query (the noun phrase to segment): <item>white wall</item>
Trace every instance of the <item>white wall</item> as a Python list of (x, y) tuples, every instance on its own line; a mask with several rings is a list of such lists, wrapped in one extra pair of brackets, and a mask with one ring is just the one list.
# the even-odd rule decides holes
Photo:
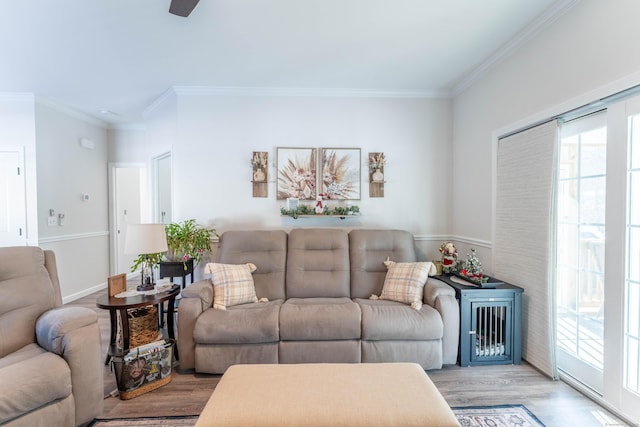
[[(453, 100), (453, 145), (454, 170), (452, 208), (453, 234), (464, 238), (490, 242), (492, 238), (492, 135), (496, 130), (512, 128), (563, 112), (640, 82), (640, 28), (637, 24), (637, 18), (640, 14), (640, 2), (632, 0), (605, 2), (597, 0), (584, 0), (484, 76), (472, 86)], [(490, 244), (480, 250), (479, 254), (490, 271)]]
[(144, 126), (129, 126), (125, 127), (111, 128), (107, 130), (108, 140), (108, 157), (109, 163), (145, 163), (147, 160), (148, 143), (146, 139), (146, 131)]
[[(43, 249), (53, 249), (56, 255), (63, 299), (67, 301), (87, 294), (103, 287), (109, 274), (109, 259), (107, 157), (107, 131), (98, 121), (83, 118), (49, 103), (37, 102), (35, 108), (35, 121), (37, 156), (37, 181), (39, 244)], [(48, 226), (49, 208), (65, 215), (65, 225)], [(82, 148), (79, 138), (87, 138), (93, 142), (94, 149)], [(82, 201), (83, 192), (89, 195), (89, 201)]]
[(35, 117), (35, 102), (33, 94), (27, 93), (0, 93), (0, 146), (23, 149), (24, 155), (27, 224), (26, 229), (27, 245), (38, 245), (37, 193), (36, 146)]
[[(451, 185), (449, 166), (451, 162), (451, 116), (450, 101), (445, 99), (393, 98), (353, 98), (290, 96), (178, 95), (178, 131), (173, 147), (174, 195), (174, 220), (194, 218), (202, 224), (215, 226), (218, 231), (253, 228), (283, 228), (320, 226), (341, 227), (380, 227), (405, 229), (428, 240), (430, 236), (446, 234), (450, 229), (448, 206)], [(275, 171), (276, 147), (340, 147), (361, 149), (362, 173), (361, 200), (354, 201), (362, 211), (361, 218), (345, 220), (281, 218), (279, 210), (285, 203), (275, 198)], [(253, 151), (268, 151), (270, 165), (269, 198), (252, 198), (250, 159)], [(385, 170), (385, 198), (369, 198), (367, 163), (368, 152), (384, 151), (388, 161)]]

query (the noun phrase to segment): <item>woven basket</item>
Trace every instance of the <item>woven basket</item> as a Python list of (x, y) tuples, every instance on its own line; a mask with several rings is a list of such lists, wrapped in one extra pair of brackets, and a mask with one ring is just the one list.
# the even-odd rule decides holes
[[(129, 327), (129, 348), (132, 349), (138, 346), (144, 345), (162, 338), (162, 333), (159, 331), (157, 313), (157, 309), (154, 305), (145, 307), (127, 310), (127, 316)], [(122, 324), (120, 316), (117, 316), (117, 347), (123, 350), (123, 341)]]
[(158, 311), (156, 306), (148, 306), (139, 308), (127, 310), (130, 342), (129, 348), (134, 348), (157, 340), (159, 335), (158, 320)]

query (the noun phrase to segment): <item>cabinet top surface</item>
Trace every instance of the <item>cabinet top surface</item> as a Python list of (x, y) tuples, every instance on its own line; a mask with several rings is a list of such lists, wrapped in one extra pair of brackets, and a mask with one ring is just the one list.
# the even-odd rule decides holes
[(522, 293), (524, 291), (523, 288), (511, 284), (506, 282), (498, 285), (494, 288), (482, 288), (474, 286), (468, 286), (452, 281), (449, 274), (445, 274), (438, 276), (433, 277), (444, 282), (455, 289), (458, 292), (476, 292), (480, 293), (492, 291), (510, 291)]

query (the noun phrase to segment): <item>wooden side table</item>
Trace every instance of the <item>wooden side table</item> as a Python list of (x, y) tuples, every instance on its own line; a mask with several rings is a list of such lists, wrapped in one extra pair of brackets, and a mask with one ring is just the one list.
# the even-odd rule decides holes
[(434, 276), (455, 289), (456, 297), (460, 306), (460, 335), (459, 358), (460, 366), (475, 366), (499, 364), (521, 364), (521, 311), (523, 288), (504, 282), (493, 288), (482, 288), (461, 284), (451, 280), (451, 275)]
[[(169, 277), (171, 283), (174, 283), (174, 277), (181, 277), (181, 289), (184, 289), (187, 285), (185, 276), (190, 275), (191, 285), (194, 281), (194, 258), (189, 258), (186, 262), (178, 261), (163, 261), (159, 263), (159, 275), (160, 279), (167, 277)], [(160, 304), (160, 326), (164, 327), (164, 304)]]
[[(175, 340), (174, 325), (174, 310), (175, 298), (179, 294), (181, 289), (179, 285), (175, 285), (167, 291), (151, 295), (138, 295), (130, 297), (120, 298), (106, 294), (101, 296), (95, 301), (98, 308), (109, 310), (110, 320), (110, 343), (105, 363), (106, 366), (114, 355), (123, 355), (128, 352), (130, 343), (128, 318), (127, 313), (127, 309), (142, 307), (152, 305), (162, 305), (164, 301), (168, 301), (167, 325), (169, 339), (170, 338)], [(122, 351), (117, 346), (117, 317), (118, 313), (120, 317), (122, 325)], [(177, 346), (174, 351), (177, 360), (179, 359)]]
[(174, 262), (169, 262), (163, 261), (159, 263), (159, 276), (162, 280), (162, 278), (168, 277), (173, 284), (174, 277), (182, 277), (181, 285), (182, 289), (187, 286), (186, 281), (186, 276), (190, 274), (191, 284), (193, 284), (194, 280), (193, 274), (194, 272), (194, 260), (195, 259), (191, 258), (184, 262), (180, 261)]

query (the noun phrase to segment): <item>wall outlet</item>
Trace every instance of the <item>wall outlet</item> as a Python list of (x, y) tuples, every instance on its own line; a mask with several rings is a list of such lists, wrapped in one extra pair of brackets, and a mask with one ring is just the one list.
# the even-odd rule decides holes
[(57, 218), (54, 216), (49, 216), (47, 220), (47, 225), (50, 226), (56, 226), (57, 224)]

